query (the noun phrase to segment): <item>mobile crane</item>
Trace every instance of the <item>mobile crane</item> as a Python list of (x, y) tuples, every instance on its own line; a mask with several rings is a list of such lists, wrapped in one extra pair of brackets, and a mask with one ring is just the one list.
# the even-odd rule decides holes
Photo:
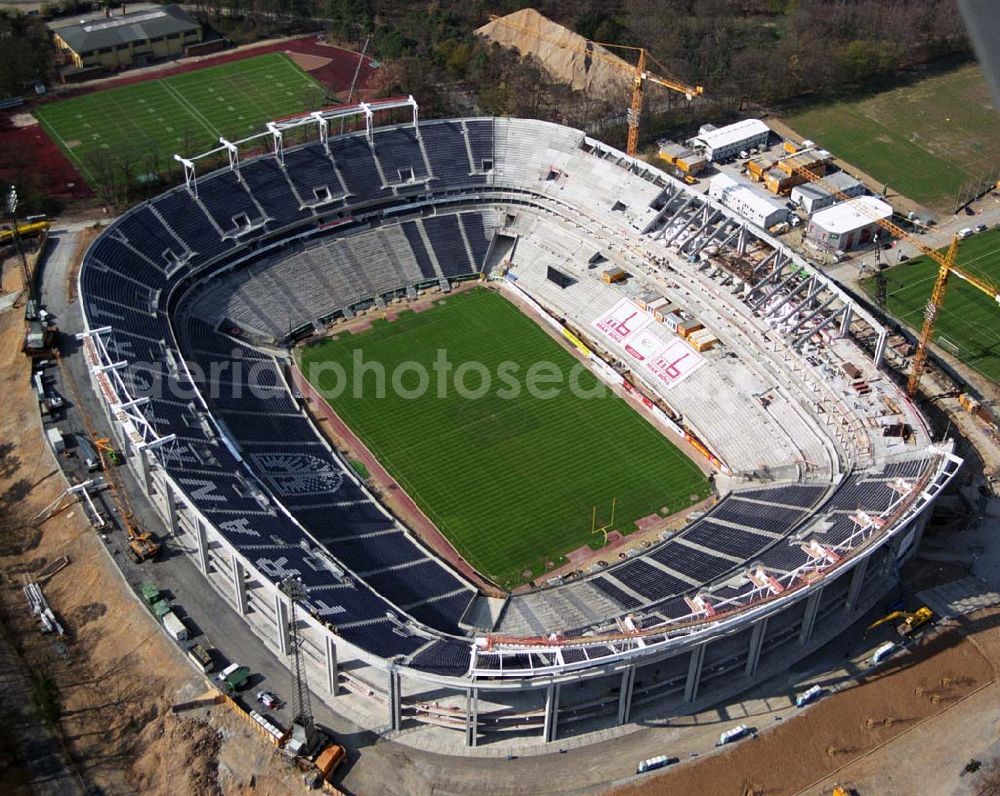
[(137, 525), (134, 511), (127, 493), (125, 485), (115, 468), (121, 461), (119, 454), (112, 446), (109, 438), (98, 437), (76, 389), (74, 380), (64, 367), (57, 349), (54, 356), (63, 376), (63, 381), (70, 392), (73, 404), (79, 412), (82, 423), (89, 439), (94, 440), (114, 503), (120, 516), (130, 553), (137, 563), (153, 558), (159, 553), (159, 544), (151, 533), (142, 529)]
[(956, 265), (956, 259), (959, 237), (954, 236), (948, 249), (944, 254), (920, 241), (889, 219), (879, 218), (867, 204), (849, 196), (825, 182), (821, 176), (804, 167), (796, 167), (793, 171), (818, 184), (842, 201), (848, 202), (861, 213), (869, 216), (892, 235), (911, 244), (939, 265), (939, 269), (931, 295), (925, 310), (924, 323), (920, 333), (907, 384), (907, 392), (911, 397), (917, 393), (927, 356), (927, 349), (943, 304), (950, 275), (954, 275), (991, 297), (994, 301), (1000, 304), (1000, 288), (987, 279), (972, 274)]
[(627, 113), (628, 127), (627, 154), (634, 157), (637, 151), (639, 123), (641, 117), (646, 83), (653, 83), (673, 91), (684, 94), (689, 101), (695, 97), (703, 94), (703, 87), (688, 85), (675, 78), (656, 74), (646, 70), (647, 61), (651, 61), (663, 71), (667, 71), (649, 53), (647, 49), (640, 47), (599, 42), (587, 42), (598, 47), (619, 49), (638, 53), (638, 62), (634, 67), (614, 56), (597, 49), (572, 45), (506, 18), (490, 14), (491, 21), (556, 46), (585, 55), (589, 58), (597, 58), (619, 70), (631, 72), (632, 82), (632, 95), (630, 108)]

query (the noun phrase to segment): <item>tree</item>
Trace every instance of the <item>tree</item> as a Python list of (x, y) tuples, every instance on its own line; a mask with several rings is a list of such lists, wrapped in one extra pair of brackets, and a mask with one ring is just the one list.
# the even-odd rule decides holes
[(0, 97), (18, 96), (25, 93), (33, 83), (47, 81), (53, 62), (53, 54), (46, 29), (40, 17), (26, 15), (18, 11), (0, 8)]

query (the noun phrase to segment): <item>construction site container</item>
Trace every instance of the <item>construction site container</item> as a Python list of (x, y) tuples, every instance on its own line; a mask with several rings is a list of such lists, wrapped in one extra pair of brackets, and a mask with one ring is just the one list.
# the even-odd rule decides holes
[(702, 323), (695, 318), (690, 318), (681, 321), (677, 326), (676, 332), (683, 337), (687, 337), (694, 332), (704, 328)]
[(50, 428), (46, 430), (46, 436), (51, 447), (57, 455), (62, 453), (65, 449), (65, 441), (61, 432), (58, 428)]
[(670, 305), (669, 300), (661, 296), (648, 303), (645, 308), (647, 312), (655, 317), (656, 312), (661, 309)]
[(797, 169), (804, 169), (821, 176), (825, 174), (827, 165), (832, 162), (832, 156), (830, 152), (820, 149), (814, 149), (780, 158), (776, 163), (777, 168), (790, 175), (795, 173)]
[(789, 139), (785, 139), (782, 144), (784, 151), (790, 154), (794, 154), (799, 151), (799, 146)]
[(708, 162), (707, 158), (698, 152), (682, 145), (670, 142), (660, 142), (659, 157), (682, 173), (693, 175), (704, 169)]
[(251, 672), (248, 666), (236, 666), (231, 672), (221, 679), (223, 690), (231, 694), (237, 690), (244, 688), (248, 683)]
[(718, 338), (714, 334), (707, 330), (700, 330), (689, 335), (688, 339), (697, 352), (702, 352), (710, 350), (716, 346), (719, 342)]
[(653, 312), (653, 316), (656, 321), (663, 323), (666, 323), (667, 316), (677, 317), (675, 313), (678, 309), (677, 305), (672, 303), (668, 303), (663, 306), (656, 308)]
[(162, 615), (162, 622), (169, 635), (177, 641), (185, 641), (188, 637), (188, 630), (182, 621), (175, 615), (171, 609)]
[(679, 314), (675, 311), (664, 313), (656, 319), (664, 324), (667, 328), (676, 333), (678, 326), (682, 320)]
[(658, 294), (650, 291), (646, 291), (639, 295), (635, 300), (640, 309), (648, 311), (652, 303), (663, 298)]
[(612, 284), (626, 280), (626, 272), (621, 267), (612, 267), (602, 272), (601, 277), (602, 281), (607, 284)]
[(336, 769), (344, 760), (346, 756), (345, 749), (338, 744), (331, 744), (320, 753), (316, 760), (316, 764), (317, 768), (325, 779), (329, 779)]
[(213, 667), (213, 661), (207, 650), (200, 644), (194, 644), (188, 651), (188, 656), (200, 669), (204, 673), (209, 673)]
[(151, 606), (161, 600), (162, 596), (158, 587), (151, 583), (144, 583), (141, 587), (141, 593), (144, 600), (147, 604)]
[(752, 181), (757, 182), (763, 181), (765, 174), (770, 171), (774, 164), (774, 160), (767, 158), (758, 158), (749, 161), (746, 165), (747, 175)]
[(170, 604), (167, 600), (161, 600), (152, 604), (151, 609), (157, 619), (161, 620), (165, 615), (172, 610)]
[(766, 188), (773, 193), (783, 195), (790, 193), (792, 188), (807, 181), (805, 177), (797, 173), (789, 174), (777, 168), (768, 171), (764, 176), (764, 183)]

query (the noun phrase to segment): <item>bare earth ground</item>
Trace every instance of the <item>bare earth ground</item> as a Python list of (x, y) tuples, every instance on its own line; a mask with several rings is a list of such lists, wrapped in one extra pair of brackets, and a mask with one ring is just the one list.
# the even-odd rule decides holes
[[(864, 682), (815, 704), (801, 715), (755, 738), (738, 742), (728, 751), (659, 775), (649, 775), (614, 791), (615, 796), (637, 796), (641, 794), (729, 794), (733, 796), (794, 794), (902, 734), (918, 728), (933, 734), (938, 720), (933, 718), (955, 704), (957, 713), (968, 714), (985, 687), (996, 690), (994, 666), (974, 643), (952, 628), (926, 638), (918, 647), (893, 660)], [(941, 760), (953, 780), (965, 761)], [(882, 772), (873, 777), (873, 788), (860, 793), (884, 793)], [(974, 639), (980, 636), (998, 637), (991, 622), (986, 628), (972, 633)], [(885, 749), (898, 766), (904, 764), (892, 744)], [(931, 768), (927, 763), (931, 749), (923, 749), (920, 769)], [(935, 793), (942, 792), (919, 788), (908, 792)], [(969, 704), (959, 702), (971, 694)]]
[[(131, 594), (78, 506), (73, 505), (35, 529), (30, 528), (0, 548), (0, 600), (8, 625), (7, 630), (30, 670), (49, 672), (58, 684), (61, 707), (57, 730), (80, 777), (106, 794), (189, 794), (246, 793), (251, 777), (256, 777), (256, 793), (279, 794), (300, 792), (298, 779), (276, 753), (225, 706), (176, 717), (169, 714), (170, 703), (189, 699), (205, 690), (205, 680), (186, 663), (179, 649), (160, 631), (156, 622)], [(30, 384), (30, 363), (19, 351), (23, 328), (19, 309), (0, 315), (0, 391), (4, 396), (4, 409), (0, 417), (0, 438), (6, 446), (0, 477), (0, 494), (17, 497), (17, 507), (30, 519), (61, 494), (65, 485), (54, 456), (43, 441), (36, 402)], [(43, 585), (45, 596), (67, 632), (61, 654), (51, 637), (43, 636), (28, 611), (20, 586), (29, 575), (64, 554), (73, 562)], [(238, 761), (254, 761), (252, 771)], [(12, 280), (17, 272), (7, 269)]]
[[(903, 794), (926, 793), (977, 793), (976, 777), (959, 778), (959, 772), (968, 760), (975, 758), (985, 763), (996, 758), (1000, 744), (1000, 683), (994, 682), (975, 694), (961, 709), (946, 711), (937, 718), (915, 727), (899, 737), (890, 745), (880, 747), (844, 767), (833, 776), (818, 782), (806, 791), (810, 796), (828, 793), (835, 781), (854, 788), (860, 793)], [(994, 631), (974, 634), (971, 638), (994, 665), (1000, 664), (1000, 634)], [(968, 616), (969, 624), (993, 627), (1000, 617), (995, 609)], [(920, 766), (897, 765), (898, 761), (921, 758), (927, 763)], [(955, 784), (957, 779), (967, 780), (956, 791)]]

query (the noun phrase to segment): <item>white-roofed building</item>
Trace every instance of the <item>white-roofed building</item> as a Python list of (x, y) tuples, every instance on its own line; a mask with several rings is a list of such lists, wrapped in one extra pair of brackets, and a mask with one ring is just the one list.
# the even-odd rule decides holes
[(855, 197), (865, 193), (865, 188), (863, 184), (845, 172), (837, 172), (823, 177), (823, 184), (809, 183), (797, 186), (792, 189), (790, 198), (792, 202), (800, 206), (806, 213), (811, 215), (840, 201), (828, 188), (833, 189), (849, 197)]
[(760, 227), (766, 229), (776, 224), (788, 220), (789, 210), (777, 199), (754, 188), (749, 182), (721, 173), (713, 177), (709, 185), (708, 196)]
[(728, 160), (743, 151), (766, 144), (770, 134), (770, 130), (765, 123), (757, 119), (748, 119), (701, 133), (687, 141), (688, 146), (702, 151), (709, 160), (715, 162)]
[(870, 196), (862, 196), (847, 202), (842, 202), (815, 213), (810, 220), (807, 232), (807, 237), (832, 249), (847, 250), (871, 241), (878, 227), (878, 221), (890, 218), (892, 214), (891, 206), (878, 198)]

